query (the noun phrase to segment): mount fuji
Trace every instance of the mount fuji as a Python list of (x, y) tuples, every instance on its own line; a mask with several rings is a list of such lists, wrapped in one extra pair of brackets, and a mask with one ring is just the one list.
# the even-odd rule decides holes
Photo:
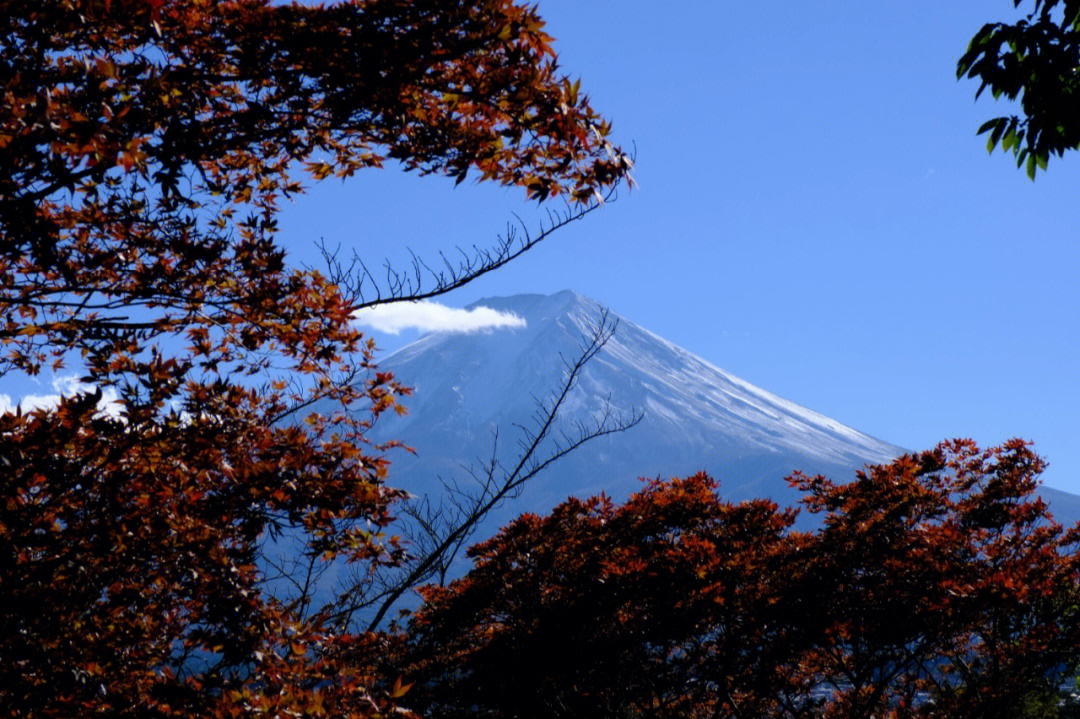
[[(550, 466), (526, 485), (520, 495), (491, 514), (476, 537), (481, 539), (522, 511), (544, 512), (569, 496), (585, 497), (602, 491), (619, 500), (640, 487), (639, 477), (680, 476), (704, 470), (720, 481), (720, 493), (728, 500), (767, 496), (784, 506), (798, 499), (784, 479), (796, 469), (846, 482), (864, 465), (887, 462), (906, 451), (754, 386), (625, 319), (612, 314), (607, 317), (619, 324), (601, 351), (584, 366), (556, 421), (564, 429), (591, 422), (607, 408), (628, 417), (639, 411), (643, 419), (628, 430), (592, 440)], [(493, 457), (506, 467), (518, 457), (517, 433), (532, 423), (538, 402), (563, 383), (566, 360), (578, 357), (583, 337), (591, 334), (604, 311), (600, 304), (570, 290), (547, 296), (531, 294), (481, 300), (472, 304), (515, 315), (526, 321), (523, 327), (471, 333), (433, 332), (381, 360), (378, 365), (414, 390), (405, 416), (380, 418), (374, 439), (398, 438), (415, 450), (415, 454), (391, 453), (390, 484), (420, 496), (442, 492), (441, 480), (467, 485), (470, 471), (489, 464)], [(1061, 522), (1080, 520), (1080, 497), (1045, 487), (1040, 490)]]

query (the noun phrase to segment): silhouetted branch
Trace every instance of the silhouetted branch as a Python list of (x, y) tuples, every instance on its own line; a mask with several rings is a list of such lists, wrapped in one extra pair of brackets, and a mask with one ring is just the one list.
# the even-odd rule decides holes
[(356, 310), (392, 303), (430, 299), (450, 292), (514, 260), (562, 228), (585, 217), (617, 197), (618, 184), (588, 204), (567, 204), (560, 210), (549, 209), (535, 232), (530, 232), (526, 223), (516, 216), (517, 224), (508, 223), (506, 231), (491, 247), (454, 248), (458, 257), (453, 260), (441, 251), (438, 263), (429, 263), (410, 250), (410, 259), (405, 270), (395, 269), (388, 261), (384, 266), (384, 277), (381, 283), (355, 250), (347, 263), (340, 260), (340, 247), (330, 248), (323, 242), (318, 245), (329, 278), (353, 299)]
[(343, 624), (348, 624), (359, 610), (374, 609), (374, 614), (366, 626), (370, 630), (376, 628), (402, 596), (411, 589), (433, 580), (444, 583), (453, 562), (472, 537), (483, 519), (504, 502), (517, 496), (526, 484), (549, 466), (592, 440), (629, 429), (641, 421), (643, 413), (634, 410), (628, 418), (606, 404), (604, 410), (589, 422), (576, 421), (572, 431), (556, 431), (556, 419), (587, 363), (598, 354), (616, 330), (617, 325), (605, 309), (593, 329), (583, 337), (579, 353), (572, 360), (564, 358), (565, 370), (564, 381), (547, 400), (538, 400), (531, 427), (517, 425), (521, 431), (520, 453), (512, 466), (506, 467), (498, 459), (498, 432), (494, 437), (490, 459), (465, 469), (473, 481), (463, 488), (456, 480), (442, 480), (444, 494), (436, 504), (428, 497), (415, 498), (406, 505), (403, 515), (409, 519), (402, 529), (411, 543), (412, 557), (397, 574), (386, 574), (354, 584), (343, 591), (331, 619)]

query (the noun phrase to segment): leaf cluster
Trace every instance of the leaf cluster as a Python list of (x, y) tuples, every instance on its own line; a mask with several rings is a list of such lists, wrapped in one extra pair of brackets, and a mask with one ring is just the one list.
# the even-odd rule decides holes
[(361, 456), (350, 444), (323, 442), (302, 429), (266, 424), (253, 397), (237, 398), (237, 388), (220, 388), (220, 395), (201, 398), (198, 416), (162, 415), (150, 409), (128, 412), (123, 421), (98, 412), (99, 393), (64, 400), (56, 410), (0, 415), (0, 464), (5, 468), (0, 490), (0, 543), (8, 549), (0, 555), (0, 700), (17, 715), (50, 715), (227, 716), (337, 708), (341, 715), (376, 707), (364, 681), (331, 657), (334, 644), (346, 638), (327, 633), (318, 617), (307, 620), (263, 592), (258, 565), (261, 542), (286, 526), (303, 527), (315, 552), (366, 562), (392, 561), (394, 549), (377, 531), (389, 521), (388, 507), (398, 494), (381, 486), (384, 463)]
[(445, 587), (425, 588), (425, 604), (413, 618), (399, 650), (412, 688), (413, 706), (428, 716), (781, 717), (1018, 717), (1041, 707), (1042, 716), (1054, 716), (1080, 660), (1080, 536), (1057, 525), (1034, 493), (1043, 462), (1020, 440), (981, 452), (969, 441), (956, 441), (864, 471), (847, 484), (796, 474), (789, 480), (803, 492), (802, 506), (821, 520), (814, 531), (794, 531), (795, 511), (761, 500), (733, 504), (719, 499), (716, 483), (705, 475), (653, 482), (620, 506), (602, 496), (562, 503), (547, 516), (525, 515), (470, 551), (476, 564), (469, 574)]
[(10, 28), (0, 40), (0, 283), (0, 335), (9, 365), (32, 371), (72, 350), (82, 352), (102, 372), (136, 371), (130, 359), (157, 337), (186, 333), (194, 360), (217, 370), (228, 360), (270, 347), (301, 368), (327, 359), (358, 342), (348, 323), (355, 302), (319, 272), (289, 268), (274, 238), (280, 202), (304, 190), (299, 178), (345, 177), (392, 160), (411, 170), (520, 186), (537, 200), (560, 195), (582, 203), (600, 196), (626, 174), (630, 162), (606, 138), (610, 126), (592, 110), (578, 83), (563, 77), (537, 11), (503, 0), (345, 2), (330, 6), (284, 5), (258, 0), (7, 0), (1, 6)]
[[(1074, 0), (1034, 0), (1032, 9), (1016, 23), (988, 23), (972, 37), (968, 49), (957, 63), (957, 76), (978, 79), (980, 83), (976, 98), (989, 88), (995, 100), (1003, 97), (1019, 103), (1020, 113), (993, 118), (979, 127), (979, 134), (988, 134), (987, 150), (991, 152), (999, 145), (1003, 151), (1013, 153), (1019, 167), (1024, 167), (1029, 178), (1034, 179), (1038, 170), (1045, 170), (1050, 156), (1060, 156), (1080, 146), (1080, 4)], [(1024, 4), (1024, 0), (1013, 0), (1014, 8)]]

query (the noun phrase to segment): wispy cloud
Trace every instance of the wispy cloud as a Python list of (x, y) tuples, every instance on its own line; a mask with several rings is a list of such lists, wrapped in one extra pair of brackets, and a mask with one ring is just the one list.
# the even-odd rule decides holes
[(526, 327), (526, 320), (512, 313), (499, 311), (486, 307), (476, 307), (469, 310), (449, 307), (435, 302), (421, 301), (396, 303), (358, 310), (354, 315), (357, 322), (378, 331), (396, 335), (405, 330), (460, 332), (465, 333), (488, 330)]
[[(92, 392), (97, 389), (93, 385), (81, 382), (75, 375), (55, 377), (51, 382), (53, 393), (24, 395), (16, 401), (9, 394), (0, 394), (0, 413), (13, 412), (20, 406), (23, 412), (29, 412), (36, 409), (54, 407), (58, 405), (62, 396), (71, 396), (79, 393)], [(100, 411), (118, 418), (121, 409), (115, 389), (107, 388), (103, 390), (99, 405)]]

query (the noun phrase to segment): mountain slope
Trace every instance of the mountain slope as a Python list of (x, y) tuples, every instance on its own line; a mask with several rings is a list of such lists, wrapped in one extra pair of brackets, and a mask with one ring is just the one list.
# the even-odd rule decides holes
[[(686, 475), (703, 469), (721, 481), (721, 491), (730, 500), (766, 496), (787, 504), (798, 499), (783, 479), (796, 469), (845, 481), (866, 464), (886, 462), (905, 451), (745, 382), (622, 317), (611, 316), (618, 321), (617, 331), (598, 356), (586, 366), (559, 419), (563, 429), (602, 413), (606, 404), (628, 416), (638, 409), (645, 414), (640, 424), (622, 433), (593, 441), (552, 466), (488, 521), (481, 537), (521, 511), (543, 511), (570, 495), (585, 496), (603, 491), (619, 499), (638, 488), (640, 477)], [(513, 313), (526, 320), (525, 328), (478, 333), (432, 333), (383, 359), (379, 365), (415, 389), (407, 416), (379, 420), (377, 437), (401, 439), (416, 450), (415, 456), (399, 453), (392, 457), (391, 483), (419, 495), (440, 493), (440, 479), (471, 482), (466, 466), (481, 467), (495, 455), (505, 466), (518, 456), (519, 425), (530, 425), (538, 398), (545, 398), (562, 383), (565, 359), (578, 356), (583, 335), (588, 335), (602, 314), (601, 305), (570, 290), (549, 296), (527, 295), (485, 299), (473, 304)], [(1041, 492), (1059, 519), (1070, 524), (1080, 519), (1080, 496), (1044, 487)]]
[[(724, 496), (735, 499), (766, 495), (786, 504), (796, 498), (783, 479), (796, 469), (845, 479), (866, 463), (885, 462), (902, 452), (901, 448), (873, 438), (745, 382), (621, 317), (615, 335), (587, 366), (559, 418), (564, 428), (602, 413), (606, 402), (626, 415), (637, 409), (645, 413), (641, 424), (625, 432), (594, 441), (561, 460), (534, 481), (513, 505), (504, 508), (495, 520), (500, 522), (521, 511), (542, 511), (571, 494), (581, 496), (602, 491), (620, 498), (639, 486), (638, 477), (672, 476), (704, 470), (721, 480)], [(537, 397), (545, 397), (562, 382), (563, 363), (560, 357), (576, 358), (582, 338), (594, 327), (602, 311), (598, 303), (567, 290), (551, 296), (531, 295), (485, 299), (475, 304), (515, 313), (526, 320), (526, 327), (471, 334), (431, 333), (379, 362), (414, 389), (407, 417), (380, 420), (377, 436), (399, 438), (416, 449), (416, 456), (395, 456), (390, 482), (419, 495), (438, 491), (438, 478), (467, 478), (462, 463), (482, 464), (491, 457), (495, 431), (499, 437), (496, 455), (505, 465), (516, 457), (516, 425), (529, 424)]]

